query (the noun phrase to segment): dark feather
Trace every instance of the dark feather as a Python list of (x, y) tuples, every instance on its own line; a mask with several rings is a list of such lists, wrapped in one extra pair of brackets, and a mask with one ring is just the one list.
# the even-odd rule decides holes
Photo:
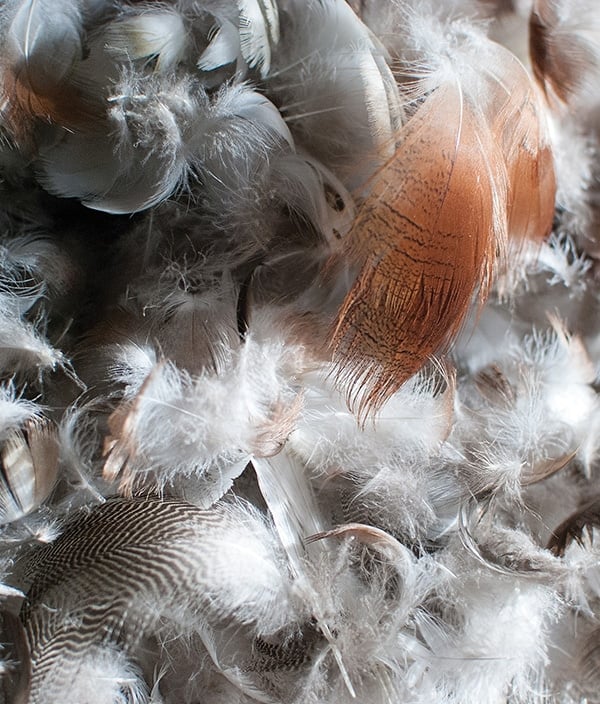
[(570, 544), (575, 541), (582, 546), (585, 534), (591, 537), (594, 527), (600, 527), (600, 497), (596, 496), (561, 523), (553, 532), (547, 546), (556, 556), (563, 556)]

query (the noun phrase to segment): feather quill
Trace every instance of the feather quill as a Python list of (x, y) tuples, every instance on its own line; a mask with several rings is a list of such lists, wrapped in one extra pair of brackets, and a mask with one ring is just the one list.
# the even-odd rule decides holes
[(354, 699), (355, 691), (327, 618), (319, 601), (318, 592), (313, 583), (311, 572), (307, 567), (306, 560), (318, 561), (319, 549), (313, 551), (305, 540), (314, 535), (324, 535), (324, 525), (309, 482), (301, 463), (284, 449), (280, 453), (269, 459), (253, 458), (252, 463), (255, 469), (261, 491), (273, 518), (281, 543), (286, 553), (295, 582), (296, 589), (308, 606), (317, 626), (328, 642), (348, 692)]

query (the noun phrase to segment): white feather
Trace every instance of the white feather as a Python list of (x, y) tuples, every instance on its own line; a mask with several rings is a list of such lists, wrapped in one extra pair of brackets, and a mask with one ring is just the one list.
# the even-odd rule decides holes
[(238, 26), (224, 18), (213, 31), (209, 38), (209, 44), (199, 57), (197, 64), (198, 68), (204, 71), (212, 71), (239, 60), (241, 56)]
[(281, 4), (287, 13), (288, 23), (280, 51), (274, 57), (272, 74), (268, 81), (269, 90), (275, 94), (297, 140), (337, 174), (345, 178), (350, 187), (362, 184), (379, 164), (394, 152), (396, 131), (403, 117), (397, 86), (387, 63), (385, 51), (378, 41), (358, 19), (344, 0), (305, 3), (291, 0)]
[(276, 44), (279, 38), (278, 15), (277, 3), (272, 0), (238, 0), (239, 14), (239, 31), (241, 52), (250, 68), (259, 68), (263, 77), (268, 74), (271, 62), (271, 43)]
[(81, 39), (82, 29), (79, 3), (62, 0), (56, 2), (49, 0), (11, 0), (3, 10), (3, 22), (9, 25), (6, 48), (21, 70), (27, 75), (27, 79), (33, 88), (43, 91), (48, 88), (48, 84), (55, 85), (61, 82), (72, 68), (75, 61), (81, 54)]
[(165, 9), (160, 12), (152, 11), (150, 7), (138, 14), (127, 16), (120, 20), (111, 23), (108, 27), (105, 37), (109, 50), (126, 53), (132, 60), (143, 59), (149, 60), (156, 59), (156, 71), (165, 72), (173, 69), (186, 55), (189, 49), (190, 38), (183, 17), (172, 9)]
[(216, 373), (207, 371), (195, 377), (178, 369), (170, 361), (157, 365), (138, 388), (130, 385), (127, 397), (132, 405), (124, 407), (125, 420), (121, 434), (114, 438), (116, 442), (109, 464), (117, 469), (122, 461), (128, 462), (125, 471), (133, 481), (155, 476), (160, 484), (173, 480), (177, 474), (188, 475), (195, 473), (218, 479), (220, 475), (230, 481), (242, 471), (253, 454), (267, 455), (276, 451), (287, 435), (289, 426), (296, 414), (298, 399), (290, 374), (295, 369), (294, 348), (286, 347), (282, 340), (255, 339), (251, 334), (240, 349), (231, 353), (227, 363)]
[(146, 209), (164, 200), (185, 184), (190, 173), (203, 177), (205, 172), (217, 174), (234, 161), (262, 157), (280, 146), (282, 140), (290, 142), (289, 131), (270, 102), (243, 85), (224, 88), (211, 101), (203, 87), (187, 79), (175, 79), (157, 74), (146, 78), (133, 74), (124, 76), (109, 101), (111, 106), (102, 132), (70, 134), (43, 154), (43, 185), (52, 192), (69, 197), (79, 197), (88, 207), (112, 213), (127, 213)]

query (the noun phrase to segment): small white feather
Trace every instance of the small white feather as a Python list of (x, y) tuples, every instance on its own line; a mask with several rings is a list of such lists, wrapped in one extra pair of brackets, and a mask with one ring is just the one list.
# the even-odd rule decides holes
[(183, 18), (179, 13), (172, 9), (165, 9), (159, 13), (148, 9), (138, 14), (126, 17), (109, 25), (105, 36), (109, 49), (124, 52), (133, 60), (142, 59), (156, 59), (155, 69), (160, 72), (165, 72), (173, 69), (187, 54), (189, 47), (189, 34)]
[(272, 0), (237, 0), (239, 9), (239, 31), (241, 52), (250, 68), (259, 68), (263, 78), (268, 74), (271, 62), (271, 43), (276, 43), (279, 37), (278, 16), (277, 4)]
[(204, 71), (211, 71), (234, 62), (238, 60), (241, 56), (238, 27), (227, 19), (223, 19), (213, 30), (209, 38), (209, 44), (199, 57), (197, 64), (198, 68)]

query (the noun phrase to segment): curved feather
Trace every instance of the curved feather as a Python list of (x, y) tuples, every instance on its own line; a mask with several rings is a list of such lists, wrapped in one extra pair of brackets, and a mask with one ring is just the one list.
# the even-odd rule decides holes
[(555, 209), (556, 181), (545, 106), (535, 86), (525, 68), (513, 54), (499, 45), (493, 45), (490, 49), (494, 59), (493, 65), (488, 70), (490, 74), (490, 103), (487, 110), (493, 117), (492, 128), (500, 142), (508, 176), (508, 235), (520, 242), (527, 240), (542, 241), (551, 233)]
[(7, 28), (3, 41), (2, 71), (0, 91), (4, 115), (10, 130), (19, 138), (23, 137), (31, 120), (36, 118), (71, 127), (78, 125), (88, 114), (78, 90), (68, 81), (69, 75), (82, 53), (82, 20), (79, 3), (66, 0), (12, 0), (1, 12), (0, 19), (7, 23)]
[(125, 52), (131, 60), (144, 59), (148, 61), (155, 59), (155, 70), (159, 72), (165, 72), (173, 69), (184, 56), (189, 48), (190, 40), (188, 29), (181, 14), (170, 8), (163, 8), (159, 11), (154, 11), (149, 7), (145, 11), (135, 15), (127, 16), (108, 25), (105, 35), (105, 40), (110, 51)]
[(558, 556), (564, 556), (568, 546), (574, 541), (582, 545), (585, 533), (591, 536), (594, 527), (600, 527), (600, 497), (596, 496), (585, 504), (582, 507), (572, 514), (553, 530), (552, 535), (546, 547)]
[(434, 354), (446, 349), (461, 327), (477, 290), (483, 300), (489, 287), (498, 242), (505, 239), (505, 185), (501, 156), (491, 133), (471, 103), (465, 99), (456, 85), (442, 86), (428, 97), (400, 134), (398, 150), (377, 175), (349, 235), (352, 261), (356, 262), (360, 271), (338, 314), (332, 337), (333, 358), (341, 365), (336, 377), (346, 390), (350, 404), (361, 415), (377, 409)]
[(279, 38), (278, 13), (277, 3), (272, 0), (237, 0), (239, 8), (239, 28), (241, 52), (249, 67), (260, 69), (261, 74), (264, 78), (269, 72), (271, 61), (271, 43), (276, 44)]
[[(531, 12), (529, 25), (530, 37), (530, 53), (534, 75), (548, 98), (554, 96), (564, 103), (569, 103), (573, 97), (580, 89), (586, 80), (586, 73), (591, 69), (600, 69), (600, 56), (597, 45), (600, 32), (600, 24), (597, 20), (597, 7), (595, 3), (572, 3), (567, 0), (534, 0)], [(597, 35), (594, 40), (594, 29)]]
[(15, 521), (36, 509), (48, 496), (54, 487), (58, 476), (58, 449), (57, 432), (55, 426), (45, 419), (32, 419), (21, 429), (15, 429), (7, 435), (0, 450), (0, 524)]
[(144, 636), (152, 633), (157, 624), (173, 622), (199, 632), (217, 623), (257, 624), (268, 629), (281, 627), (280, 619), (287, 607), (288, 581), (270, 527), (254, 509), (244, 504), (221, 504), (204, 511), (184, 501), (151, 496), (112, 500), (79, 515), (54, 543), (32, 554), (28, 567), (32, 581), (21, 615), (26, 631), (32, 663), (30, 703), (72, 701), (87, 671), (83, 665), (100, 649), (123, 650), (133, 668)]

